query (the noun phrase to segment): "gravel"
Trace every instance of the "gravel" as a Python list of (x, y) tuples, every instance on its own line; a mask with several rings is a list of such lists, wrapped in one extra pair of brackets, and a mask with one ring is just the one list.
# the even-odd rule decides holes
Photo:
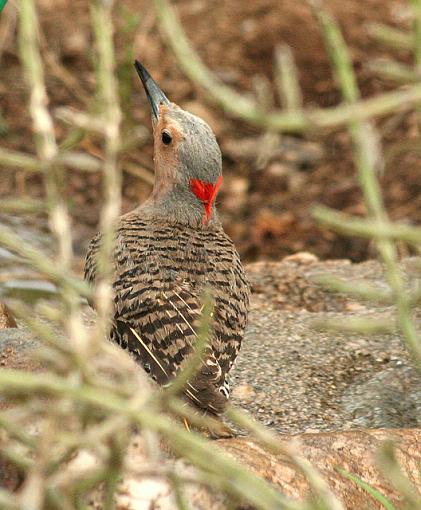
[[(370, 336), (316, 330), (313, 323), (331, 317), (345, 322), (350, 317), (363, 315), (372, 318), (393, 317), (394, 307), (378, 306), (328, 292), (315, 283), (314, 277), (323, 274), (332, 274), (349, 282), (363, 279), (384, 288), (385, 284), (380, 264), (373, 261), (354, 265), (346, 261), (318, 262), (314, 257), (298, 255), (278, 263), (258, 263), (247, 266), (254, 291), (249, 325), (240, 355), (232, 378), (233, 402), (245, 409), (260, 421), (282, 433), (294, 433), (349, 429), (357, 427), (383, 428), (414, 427), (421, 426), (421, 377), (412, 365), (399, 334), (379, 334)], [(407, 259), (405, 266), (411, 281), (417, 274), (419, 259)]]

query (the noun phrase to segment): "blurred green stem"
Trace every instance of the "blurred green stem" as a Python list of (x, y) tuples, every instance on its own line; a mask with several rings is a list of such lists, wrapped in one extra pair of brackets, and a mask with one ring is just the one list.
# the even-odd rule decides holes
[(399, 239), (415, 245), (421, 245), (421, 228), (414, 226), (401, 223), (392, 223), (387, 218), (379, 220), (373, 219), (368, 219), (352, 216), (342, 212), (322, 206), (317, 206), (312, 209), (313, 217), (325, 225), (339, 232), (352, 236), (364, 237), (369, 239), (376, 238)]
[(21, 508), (17, 501), (16, 495), (9, 492), (9, 491), (0, 488), (0, 507), (4, 509), (11, 510), (21, 510)]
[[(375, 222), (383, 223), (388, 221), (382, 198), (381, 191), (376, 175), (376, 167), (379, 163), (379, 142), (373, 125), (365, 122), (355, 120), (349, 123), (349, 128), (353, 142), (354, 158), (360, 183), (369, 215)], [(319, 23), (326, 47), (331, 59), (332, 65), (345, 102), (352, 105), (358, 101), (360, 96), (354, 72), (347, 48), (339, 28), (331, 16), (323, 7), (323, 3), (318, 0), (309, 0), (314, 14)], [(376, 235), (375, 239), (377, 248), (385, 265), (388, 280), (395, 297), (400, 327), (407, 344), (413, 355), (417, 366), (421, 371), (421, 344), (417, 335), (412, 313), (410, 300), (405, 290), (403, 276), (398, 265), (396, 248), (393, 242), (386, 237)]]
[(421, 0), (410, 0), (414, 16), (413, 29), (414, 39), (414, 56), (416, 71), (421, 74)]
[(414, 48), (413, 34), (409, 34), (405, 31), (386, 25), (378, 23), (372, 23), (367, 26), (368, 33), (372, 38), (388, 48), (400, 50), (412, 51)]
[(168, 0), (154, 0), (155, 8), (159, 27), (163, 34), (165, 42), (171, 47), (182, 71), (193, 83), (205, 90), (209, 98), (220, 105), (228, 112), (252, 125), (268, 131), (291, 132), (315, 131), (320, 128), (333, 129), (353, 121), (362, 120), (387, 114), (421, 101), (421, 84), (416, 84), (404, 90), (399, 90), (385, 93), (369, 99), (360, 100), (351, 104), (342, 104), (336, 107), (307, 109), (290, 111), (280, 110), (273, 110), (269, 112), (261, 111), (257, 102), (226, 85), (211, 72), (204, 64), (189, 42), (181, 25), (175, 10), (170, 4)]
[[(8, 167), (17, 168), (26, 172), (33, 173), (46, 173), (48, 169), (43, 161), (26, 153), (0, 148), (0, 163), (7, 171)], [(73, 151), (66, 151), (65, 153), (59, 154), (53, 164), (61, 164), (82, 172), (95, 172), (101, 170), (102, 166), (100, 160), (85, 153)]]
[(227, 490), (241, 499), (245, 499), (259, 509), (270, 509), (281, 508), (287, 510), (302, 510), (300, 503), (289, 500), (270, 486), (267, 482), (252, 473), (224, 454), (217, 448), (210, 449), (207, 441), (197, 434), (185, 430), (178, 426), (169, 418), (151, 411), (145, 406), (139, 409), (126, 399), (119, 397), (114, 393), (100, 388), (94, 388), (88, 385), (70, 384), (69, 380), (50, 373), (48, 379), (44, 374), (26, 373), (18, 370), (4, 369), (0, 373), (0, 391), (6, 394), (22, 395), (28, 397), (31, 393), (54, 397), (68, 397), (99, 409), (103, 409), (113, 413), (119, 413), (129, 417), (133, 423), (147, 429), (155, 430), (165, 437), (176, 452), (191, 462), (201, 470), (220, 477), (220, 484)]
[(377, 453), (377, 460), (383, 472), (389, 479), (403, 497), (405, 503), (404, 510), (419, 510), (421, 503), (421, 495), (404, 474), (402, 471), (397, 458), (394, 444), (391, 440), (387, 440), (383, 444), (379, 451)]
[(389, 58), (379, 58), (373, 60), (368, 63), (368, 67), (370, 70), (383, 78), (397, 82), (398, 84), (419, 83), (420, 79), (420, 75), (418, 70), (409, 65), (401, 63)]
[(39, 24), (33, 0), (23, 0), (20, 4), (20, 13), (19, 17), (20, 23), (19, 37), (20, 41), (20, 56), (27, 80), (30, 87), (30, 109), (35, 135), (35, 140), (39, 159), (44, 162), (46, 170), (46, 184), (49, 203), (51, 210), (51, 226), (58, 243), (60, 262), (63, 268), (68, 268), (72, 254), (72, 245), (67, 208), (63, 196), (63, 182), (64, 175), (61, 165), (57, 164), (58, 150), (55, 139), (53, 122), (47, 108), (48, 100), (44, 80), (44, 75), (39, 46)]
[[(421, 78), (421, 0), (410, 0), (414, 16), (413, 28), (414, 46), (414, 65), (416, 74)], [(418, 117), (418, 125), (419, 131), (421, 128), (421, 102), (417, 105)]]
[(44, 275), (50, 280), (60, 286), (68, 288), (82, 296), (89, 297), (92, 293), (86, 283), (68, 273), (63, 271), (62, 268), (53, 261), (42, 252), (27, 244), (20, 238), (13, 233), (10, 229), (0, 228), (0, 244), (14, 253), (23, 257), (27, 264)]
[(100, 222), (101, 240), (97, 263), (98, 267), (96, 284), (97, 288), (95, 303), (98, 314), (97, 327), (97, 338), (104, 337), (108, 332), (108, 320), (110, 315), (112, 298), (111, 287), (111, 279), (113, 270), (112, 253), (114, 246), (115, 230), (121, 208), (121, 173), (118, 164), (118, 155), (120, 148), (120, 132), (121, 114), (115, 76), (115, 63), (113, 37), (112, 10), (114, 2), (109, 0), (91, 0), (90, 7), (92, 23), (95, 35), (96, 47), (98, 57), (97, 72), (99, 91), (98, 100), (102, 107), (105, 142), (105, 158), (103, 172), (104, 205), (102, 209)]
[(294, 111), (301, 110), (303, 101), (298, 76), (298, 72), (295, 61), (294, 56), (290, 47), (286, 45), (282, 45), (277, 47), (275, 51), (275, 64), (274, 68), (275, 72), (275, 80), (277, 85), (278, 93), (282, 101), (283, 107), (287, 110)]

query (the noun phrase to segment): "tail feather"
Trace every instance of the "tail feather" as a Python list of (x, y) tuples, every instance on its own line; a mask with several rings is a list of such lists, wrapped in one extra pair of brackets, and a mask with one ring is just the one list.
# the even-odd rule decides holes
[[(116, 329), (111, 334), (111, 339), (120, 345), (122, 348), (127, 349), (131, 352), (149, 375), (161, 386), (166, 386), (177, 376), (171, 369), (166, 359), (157, 352), (152, 345), (145, 341), (137, 331), (126, 322), (118, 320), (116, 322)], [(218, 389), (220, 385), (214, 378), (214, 370), (210, 370), (210, 368), (205, 362), (197, 373), (186, 385), (183, 392), (188, 401), (195, 407), (208, 412), (214, 415), (219, 415), (224, 412), (227, 401), (227, 397), (222, 393)]]

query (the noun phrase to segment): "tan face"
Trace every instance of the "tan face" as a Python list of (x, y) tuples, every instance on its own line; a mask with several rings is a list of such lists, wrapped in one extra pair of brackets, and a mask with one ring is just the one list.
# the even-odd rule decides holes
[[(154, 144), (155, 180), (154, 195), (158, 196), (166, 193), (174, 184), (179, 166), (178, 149), (184, 137), (181, 127), (178, 122), (169, 116), (170, 108), (162, 103), (159, 107), (159, 118), (154, 124), (153, 128)], [(178, 107), (172, 103), (171, 108)]]

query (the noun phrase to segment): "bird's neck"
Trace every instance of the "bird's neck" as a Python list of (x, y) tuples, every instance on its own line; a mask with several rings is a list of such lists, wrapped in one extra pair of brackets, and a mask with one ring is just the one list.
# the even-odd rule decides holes
[(152, 195), (141, 207), (142, 212), (146, 213), (154, 218), (170, 223), (182, 224), (197, 228), (212, 228), (220, 224), (215, 205), (215, 201), (217, 190), (213, 185), (197, 180), (193, 180), (187, 185), (176, 185), (172, 188), (164, 191), (154, 189)]

